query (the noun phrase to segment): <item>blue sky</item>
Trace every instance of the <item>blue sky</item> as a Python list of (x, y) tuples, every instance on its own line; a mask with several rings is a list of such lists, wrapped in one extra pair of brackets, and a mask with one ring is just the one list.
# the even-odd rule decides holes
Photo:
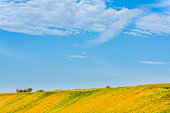
[(143, 84), (162, 83), (170, 83), (170, 7), (170, 0), (108, 0), (63, 0), (65, 1), (57, 0), (0, 0), (0, 92), (15, 92), (15, 89), (22, 89), (32, 87), (34, 91), (40, 89), (49, 90), (64, 89), (87, 88), (91, 88), (104, 87), (108, 85), (113, 87)]

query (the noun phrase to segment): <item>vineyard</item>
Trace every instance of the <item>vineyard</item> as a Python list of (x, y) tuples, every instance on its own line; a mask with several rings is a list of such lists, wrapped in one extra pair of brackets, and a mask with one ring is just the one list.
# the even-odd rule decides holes
[(170, 84), (152, 84), (150, 85), (128, 86), (128, 87), (106, 88), (87, 89), (71, 90), (48, 91), (43, 92), (27, 93), (4, 93), (0, 94), (0, 113), (169, 113), (170, 111)]

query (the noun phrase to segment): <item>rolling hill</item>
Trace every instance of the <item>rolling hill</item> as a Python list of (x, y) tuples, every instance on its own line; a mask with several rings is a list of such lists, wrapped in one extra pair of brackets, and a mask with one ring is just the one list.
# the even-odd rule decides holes
[(108, 88), (85, 89), (73, 90), (45, 91), (47, 92), (24, 93), (1, 93), (0, 96), (0, 113), (170, 113), (170, 83), (166, 84), (152, 84), (148, 85), (130, 86), (126, 87)]

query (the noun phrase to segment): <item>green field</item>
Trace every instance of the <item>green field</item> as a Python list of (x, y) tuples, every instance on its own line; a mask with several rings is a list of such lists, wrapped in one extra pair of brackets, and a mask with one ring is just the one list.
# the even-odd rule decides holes
[(170, 83), (166, 84), (156, 84), (144, 85), (124, 87), (110, 88), (83, 89), (75, 90), (70, 90), (50, 91), (46, 92), (26, 93), (1, 93), (0, 96), (0, 113), (170, 113)]

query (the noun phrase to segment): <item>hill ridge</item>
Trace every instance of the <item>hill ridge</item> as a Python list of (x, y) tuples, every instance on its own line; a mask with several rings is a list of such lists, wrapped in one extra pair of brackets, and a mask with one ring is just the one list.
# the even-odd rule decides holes
[(145, 113), (166, 113), (170, 112), (170, 83), (167, 83), (163, 84), (151, 84), (143, 85), (131, 86), (112, 88), (98, 88), (90, 89), (68, 90), (62, 90), (50, 91), (30, 93), (1, 93), (0, 96), (0, 113)]

